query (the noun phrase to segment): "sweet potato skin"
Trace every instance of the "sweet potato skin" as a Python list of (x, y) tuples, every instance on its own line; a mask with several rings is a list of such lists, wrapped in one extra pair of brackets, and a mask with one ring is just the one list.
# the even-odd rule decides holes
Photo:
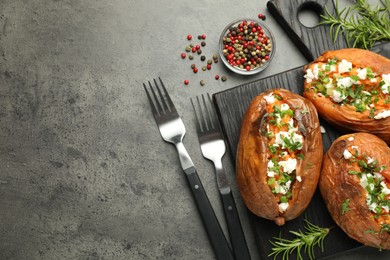
[[(275, 221), (278, 225), (282, 225), (287, 221), (294, 219), (302, 213), (308, 205), (317, 187), (323, 154), (322, 139), (318, 117), (316, 110), (312, 103), (301, 96), (284, 89), (275, 89), (263, 93), (253, 99), (250, 105), (247, 109), (243, 119), (237, 153), (237, 181), (238, 187), (244, 202), (249, 210), (258, 216)], [(295, 108), (294, 118), (298, 120), (300, 128), (304, 136), (303, 146), (301, 151), (305, 155), (304, 159), (298, 161), (296, 170), (296, 174), (302, 177), (302, 182), (295, 181), (292, 187), (293, 196), (290, 201), (289, 206), (283, 214), (279, 213), (277, 200), (267, 184), (267, 147), (268, 139), (261, 132), (262, 124), (267, 112), (264, 97), (272, 92), (276, 93), (284, 99), (289, 106)]]
[[(378, 120), (371, 118), (369, 111), (360, 112), (356, 112), (354, 107), (350, 106), (341, 106), (335, 103), (329, 98), (318, 95), (309, 89), (309, 85), (305, 80), (303, 95), (311, 101), (315, 106), (320, 117), (327, 121), (341, 131), (345, 133), (358, 132), (367, 132), (378, 136), (383, 139), (386, 143), (390, 144), (390, 117)], [(340, 59), (344, 59), (351, 62), (355, 65), (363, 67), (369, 67), (377, 74), (390, 74), (390, 59), (382, 56), (371, 51), (354, 48), (346, 48), (348, 49), (334, 50), (325, 52), (314, 61), (304, 67), (304, 72), (313, 64), (319, 62), (326, 62), (330, 59), (336, 58)]]
[[(386, 167), (382, 174), (387, 180), (390, 180), (390, 150), (384, 141), (374, 135), (366, 133), (356, 133), (344, 135), (335, 140), (331, 147), (324, 156), (319, 185), (320, 191), (330, 213), (336, 223), (347, 235), (365, 245), (383, 249), (390, 249), (390, 233), (381, 231), (380, 225), (374, 219), (373, 214), (368, 207), (366, 201), (366, 191), (360, 184), (359, 176), (348, 173), (351, 166), (343, 160), (343, 151), (352, 147), (359, 147), (359, 153), (364, 154), (378, 160), (378, 165), (384, 165)], [(349, 198), (348, 210), (343, 213), (342, 204)]]

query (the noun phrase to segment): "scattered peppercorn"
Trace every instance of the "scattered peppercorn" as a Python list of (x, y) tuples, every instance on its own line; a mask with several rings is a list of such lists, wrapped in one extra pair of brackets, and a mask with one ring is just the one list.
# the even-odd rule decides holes
[(205, 85), (205, 81), (203, 80), (201, 80), (200, 83), (201, 86), (204, 86)]
[(200, 57), (201, 61), (205, 61), (206, 57), (203, 55)]
[(206, 65), (205, 67), (204, 65), (202, 68), (203, 71), (206, 71), (207, 69)]
[(191, 47), (190, 46), (186, 46), (185, 50), (186, 52), (190, 52), (191, 51)]
[(193, 55), (191, 53), (189, 56), (190, 61), (191, 60), (193, 59)]
[(197, 39), (198, 38), (200, 41), (202, 39), (202, 35), (198, 35)]
[(207, 62), (207, 64), (211, 65), (212, 64), (212, 60), (210, 58)]
[(189, 84), (189, 80), (184, 80), (184, 84), (187, 85)]
[(192, 51), (194, 54), (197, 50), (196, 47), (192, 47)]
[(202, 52), (202, 50), (200, 49), (197, 50), (198, 55), (200, 55)]
[(217, 60), (218, 59), (218, 55), (217, 54), (213, 54), (213, 60)]
[(201, 39), (206, 39), (206, 35), (204, 34), (202, 34), (201, 37)]
[(193, 69), (197, 66), (195, 64), (191, 64), (191, 69)]
[(207, 70), (211, 70), (211, 65), (209, 64), (207, 64), (206, 68), (207, 66)]
[(264, 14), (260, 13), (259, 15), (258, 13), (258, 18), (264, 21), (266, 18), (266, 16)]
[(221, 79), (223, 82), (227, 80), (226, 76), (222, 76)]
[(201, 46), (204, 46), (202, 47), (206, 46), (206, 42), (204, 41), (202, 41), (201, 44)]
[(186, 53), (181, 53), (181, 58), (184, 59), (186, 58)]
[(194, 47), (194, 44), (192, 43), (191, 42), (189, 46), (192, 48)]
[(215, 79), (218, 80), (219, 79), (219, 75), (217, 75), (219, 74), (215, 75)]
[(192, 39), (192, 35), (190, 34), (187, 35), (187, 40), (191, 40)]
[(194, 67), (196, 68), (193, 68), (193, 72), (196, 73), (198, 72), (198, 68)]

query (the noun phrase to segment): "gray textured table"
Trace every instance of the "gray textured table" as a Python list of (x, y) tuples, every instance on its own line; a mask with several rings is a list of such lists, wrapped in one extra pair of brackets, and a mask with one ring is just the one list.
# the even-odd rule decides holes
[[(159, 76), (163, 79), (187, 127), (185, 142), (225, 232), (226, 228), (218, 195), (212, 165), (202, 157), (199, 148), (189, 98), (204, 93), (214, 93), (302, 65), (306, 62), (266, 10), (266, 1), (183, 1), (67, 0), (24, 1), (20, 0), (1, 0), (0, 5), (0, 254), (1, 259), (215, 259), (181, 170), (175, 148), (162, 142), (141, 84)], [(210, 71), (193, 73), (190, 68), (191, 61), (181, 59), (180, 54), (188, 43), (185, 35), (207, 34), (204, 54), (209, 58), (216, 52), (220, 32), (229, 21), (243, 17), (256, 18), (258, 13), (267, 14), (266, 22), (276, 35), (277, 50), (272, 64), (265, 72), (249, 77), (233, 76), (219, 61)], [(246, 211), (233, 184), (238, 206), (253, 259), (258, 259), (257, 250)], [(368, 259), (373, 257), (386, 259), (390, 254), (364, 249), (334, 259)], [(234, 171), (228, 154), (223, 161), (234, 184)], [(216, 74), (228, 76), (226, 82), (214, 80)], [(190, 85), (184, 86), (183, 79), (190, 79)], [(202, 87), (198, 82), (203, 79), (207, 84)], [(194, 63), (201, 64), (197, 55)]]

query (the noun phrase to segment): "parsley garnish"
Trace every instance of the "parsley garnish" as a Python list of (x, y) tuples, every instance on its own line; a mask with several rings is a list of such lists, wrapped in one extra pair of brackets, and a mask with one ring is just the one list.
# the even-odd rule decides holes
[(343, 216), (346, 212), (350, 211), (349, 210), (349, 205), (350, 199), (346, 199), (343, 203), (341, 207), (341, 212)]

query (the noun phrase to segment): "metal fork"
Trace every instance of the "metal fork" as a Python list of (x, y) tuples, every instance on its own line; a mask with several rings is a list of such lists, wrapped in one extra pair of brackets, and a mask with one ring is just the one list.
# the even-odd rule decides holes
[(216, 216), (211, 204), (205, 191), (192, 161), (182, 142), (185, 132), (185, 126), (176, 109), (160, 77), (159, 80), (163, 93), (161, 90), (156, 80), (154, 78), (154, 88), (149, 80), (149, 87), (151, 94), (145, 84), (143, 84), (145, 90), (152, 109), (153, 114), (161, 135), (164, 140), (175, 145), (178, 152), (180, 161), (197, 206), (210, 241), (217, 258), (222, 260), (229, 259), (234, 260), (231, 250)]
[(203, 156), (214, 163), (216, 174), (217, 184), (222, 202), (231, 242), (234, 254), (237, 259), (251, 259), (241, 224), (237, 209), (235, 203), (230, 185), (222, 164), (222, 159), (226, 151), (225, 143), (223, 138), (218, 120), (209, 94), (207, 94), (207, 102), (204, 95), (196, 97), (196, 103), (191, 99), (196, 121), (198, 137)]

